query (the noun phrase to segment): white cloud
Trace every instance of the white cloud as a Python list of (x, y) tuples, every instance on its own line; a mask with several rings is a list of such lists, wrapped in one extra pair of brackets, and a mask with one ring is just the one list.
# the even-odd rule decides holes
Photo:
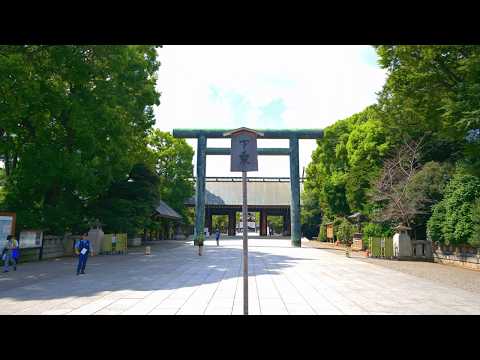
[[(276, 128), (322, 128), (362, 110), (376, 100), (376, 94), (385, 82), (385, 71), (371, 62), (373, 49), (363, 46), (165, 46), (157, 52), (162, 65), (158, 75), (158, 88), (162, 93), (160, 106), (156, 109), (157, 127), (165, 131), (170, 131), (174, 128), (233, 128), (244, 126), (256, 128), (271, 127), (276, 118)], [(289, 163), (287, 157), (259, 157), (259, 173), (251, 173), (250, 176), (289, 176)], [(239, 176), (229, 172), (229, 157), (207, 157), (207, 176)], [(300, 170), (310, 162), (310, 156), (316, 145), (314, 140), (300, 140)], [(273, 111), (271, 116), (265, 116), (264, 109), (275, 101), (282, 104), (281, 111)], [(259, 142), (259, 146), (288, 146), (288, 141), (263, 140)], [(210, 140), (209, 146), (229, 146), (229, 140)], [(196, 150), (196, 140), (188, 141)]]

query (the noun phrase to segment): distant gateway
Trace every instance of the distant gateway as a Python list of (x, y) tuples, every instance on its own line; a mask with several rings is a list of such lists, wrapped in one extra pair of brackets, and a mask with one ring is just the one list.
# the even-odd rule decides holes
[[(287, 155), (290, 159), (290, 204), (285, 204), (280, 207), (273, 207), (269, 210), (269, 214), (275, 211), (284, 216), (284, 227), (287, 226), (291, 234), (292, 246), (301, 247), (300, 201), (299, 149), (299, 139), (317, 139), (323, 137), (323, 129), (288, 129), (284, 130), (262, 129), (257, 131), (263, 134), (262, 139), (288, 139), (290, 148), (257, 148), (258, 156), (267, 155)], [(195, 204), (195, 222), (194, 243), (203, 235), (204, 227), (211, 227), (211, 215), (206, 212), (210, 211), (206, 205), (206, 169), (206, 155), (230, 155), (230, 148), (207, 148), (207, 138), (225, 138), (224, 134), (229, 132), (229, 129), (173, 129), (173, 136), (179, 138), (197, 138), (197, 174)], [(266, 209), (255, 207), (254, 203), (259, 201), (250, 190), (252, 184), (250, 182), (248, 191), (249, 211), (261, 211), (261, 233), (266, 233)], [(235, 210), (223, 208), (224, 213), (229, 215), (229, 233), (231, 228), (235, 229)], [(288, 193), (287, 189), (277, 193), (278, 195)]]

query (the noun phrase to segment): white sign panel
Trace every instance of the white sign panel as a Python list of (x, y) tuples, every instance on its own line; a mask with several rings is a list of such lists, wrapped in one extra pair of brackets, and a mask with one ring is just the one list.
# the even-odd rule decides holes
[(257, 138), (255, 134), (247, 131), (243, 131), (232, 135), (231, 142), (231, 172), (254, 171), (258, 171), (257, 150)]
[(0, 216), (0, 251), (6, 246), (7, 240), (7, 236), (11, 235), (12, 231), (13, 221), (13, 217), (11, 216)]
[(37, 248), (42, 246), (43, 234), (43, 232), (39, 231), (30, 230), (28, 231), (23, 231), (20, 233), (19, 246), (21, 248)]

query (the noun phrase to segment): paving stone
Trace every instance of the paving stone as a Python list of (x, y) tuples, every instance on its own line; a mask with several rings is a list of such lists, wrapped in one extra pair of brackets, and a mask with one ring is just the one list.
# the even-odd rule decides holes
[[(136, 314), (169, 315), (174, 314), (243, 315), (242, 241), (238, 239), (224, 239), (220, 247), (207, 243), (203, 257), (199, 257), (190, 241), (172, 245), (168, 242), (152, 246), (152, 256), (146, 256), (141, 252), (124, 256), (98, 256), (87, 264), (87, 275), (79, 277), (74, 275), (75, 259), (66, 258), (59, 262), (44, 262), (22, 266), (22, 274), (0, 276), (0, 314), (94, 314), (99, 315)], [(410, 264), (409, 272), (344, 256), (334, 251), (309, 248), (292, 248), (288, 239), (249, 239), (249, 315), (288, 314), (468, 314), (480, 314), (480, 297), (467, 286), (457, 287), (455, 282), (442, 282), (433, 276), (416, 276)], [(449, 271), (445, 265), (432, 264), (422, 267), (423, 272), (441, 269), (442, 274)], [(470, 273), (468, 279), (475, 281), (475, 277)], [(461, 273), (455, 268), (455, 275)]]
[(175, 307), (176, 308), (159, 308), (155, 309), (148, 313), (148, 315), (175, 315), (178, 311), (179, 309)]

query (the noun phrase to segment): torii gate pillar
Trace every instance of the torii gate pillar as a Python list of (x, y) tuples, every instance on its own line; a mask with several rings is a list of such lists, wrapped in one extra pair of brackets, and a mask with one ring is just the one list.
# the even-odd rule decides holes
[(206, 152), (207, 140), (205, 136), (199, 136), (197, 140), (197, 172), (196, 191), (195, 214), (194, 244), (198, 246), (198, 239), (203, 237), (204, 228), (205, 224), (205, 187), (206, 165)]
[(291, 220), (291, 237), (292, 245), (296, 247), (301, 247), (301, 234), (300, 211), (300, 191), (299, 168), (299, 142), (297, 136), (291, 136), (289, 140), (290, 144), (290, 173), (291, 195), (291, 204), (290, 208)]

